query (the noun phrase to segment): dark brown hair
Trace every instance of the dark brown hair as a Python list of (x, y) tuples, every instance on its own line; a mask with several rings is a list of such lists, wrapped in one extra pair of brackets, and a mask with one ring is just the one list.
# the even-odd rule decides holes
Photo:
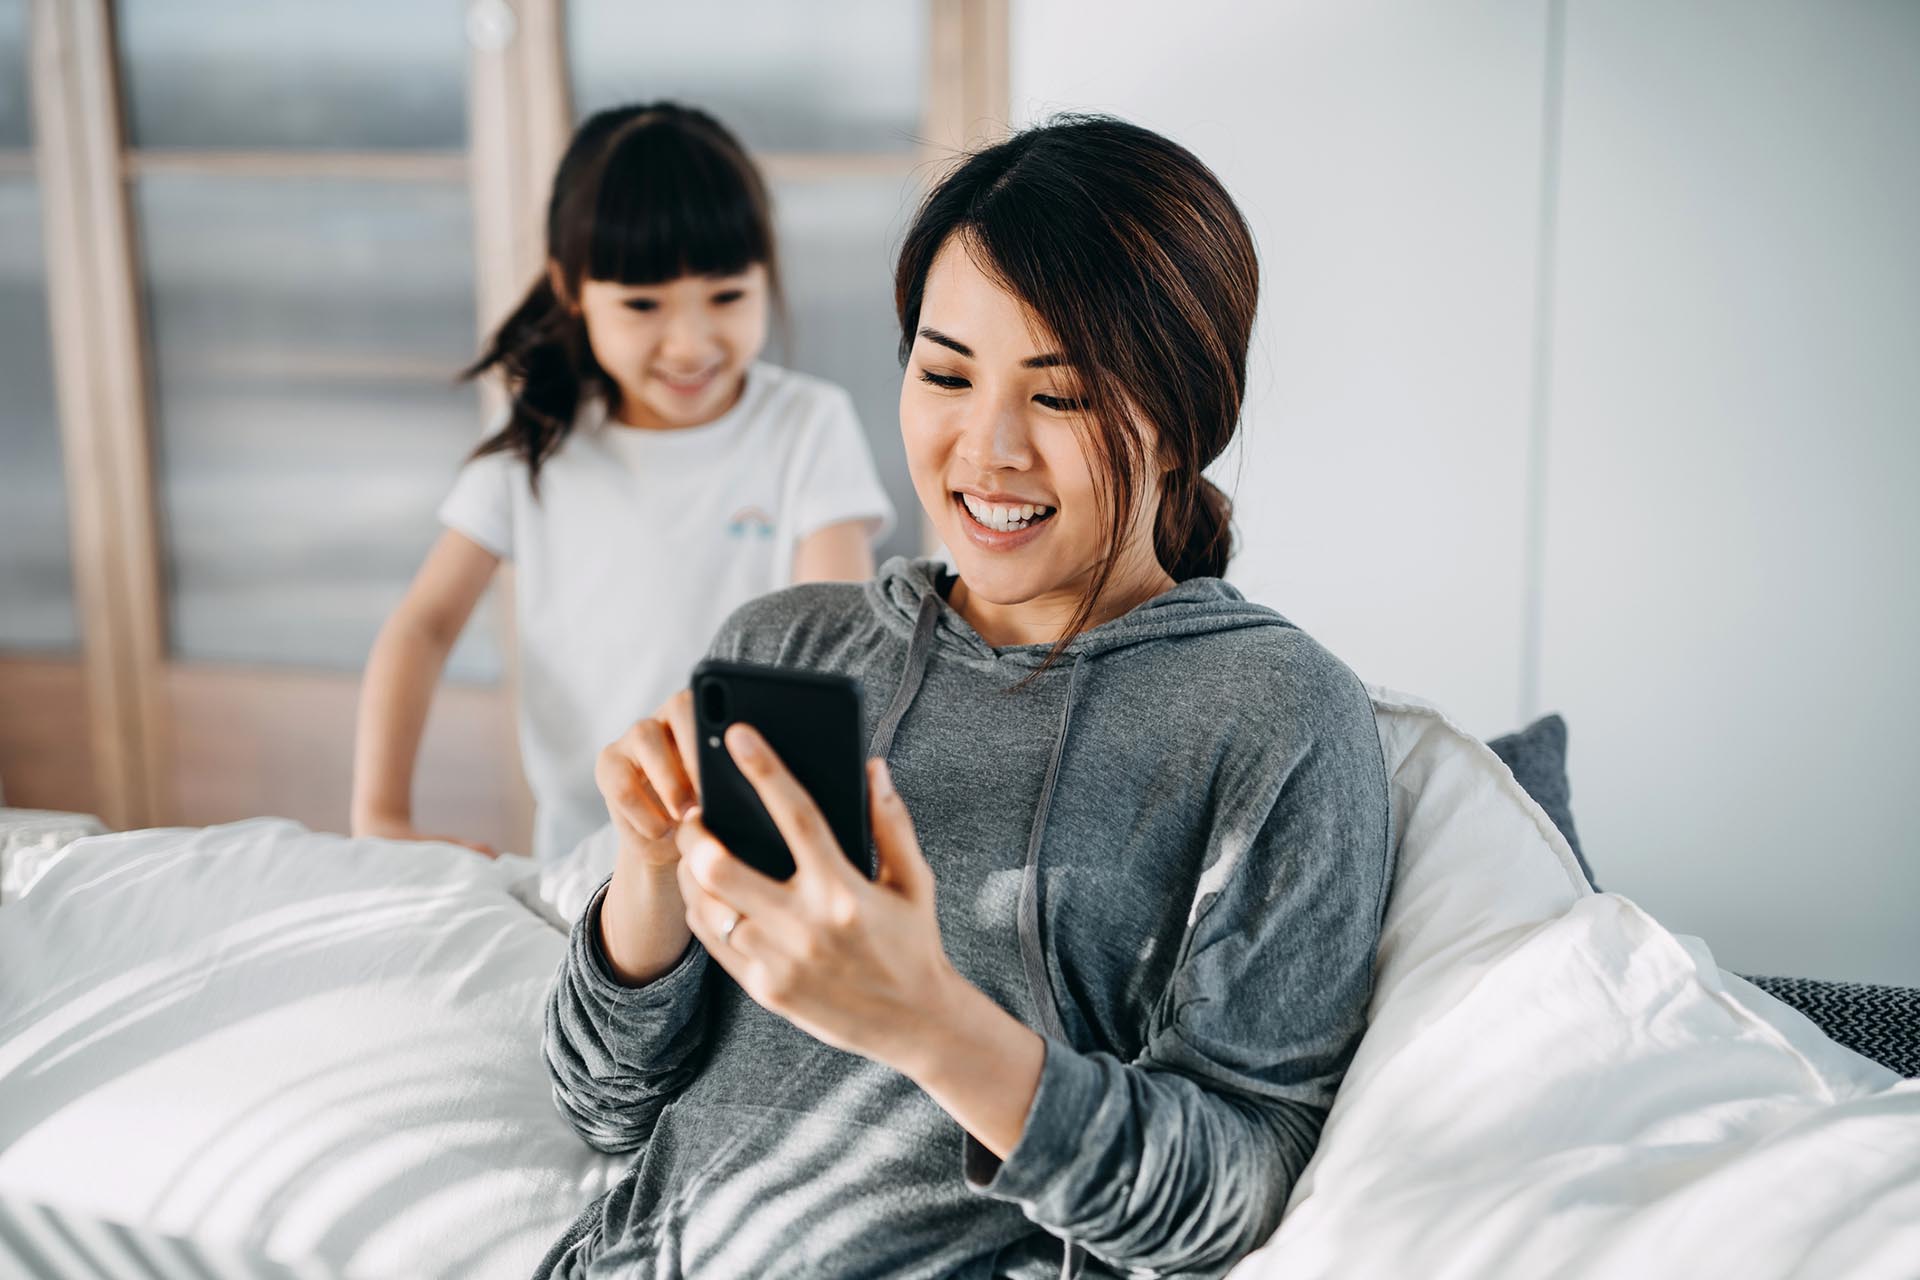
[(558, 167), (547, 210), (546, 255), (560, 276), (564, 296), (546, 269), (462, 377), (469, 380), (498, 367), (512, 396), (506, 426), (479, 445), (473, 457), (507, 451), (525, 460), (535, 490), (539, 469), (571, 432), (583, 391), (614, 397), (618, 388), (592, 355), (583, 320), (572, 302), (587, 279), (639, 285), (664, 283), (687, 275), (733, 275), (764, 263), (775, 317), (784, 317), (770, 202), (764, 180), (737, 139), (714, 118), (696, 109), (664, 101), (609, 109), (591, 117), (578, 128)]
[(1217, 177), (1194, 154), (1159, 134), (1111, 117), (1069, 114), (965, 157), (926, 198), (905, 238), (894, 275), (902, 367), (906, 366), (916, 335), (926, 279), (938, 252), (951, 241), (963, 245), (983, 271), (1034, 311), (1076, 373), (1086, 405), (1084, 438), (1095, 461), (1096, 492), (1108, 530), (1110, 547), (1060, 645), (1084, 627), (1119, 562), (1123, 532), (1135, 502), (1138, 472), (1153, 449), (1166, 469), (1153, 533), (1158, 561), (1176, 581), (1223, 574), (1231, 553), (1230, 502), (1201, 472), (1223, 451), (1236, 430), (1246, 385), (1247, 354), (1257, 301), (1258, 267), (1252, 233)]

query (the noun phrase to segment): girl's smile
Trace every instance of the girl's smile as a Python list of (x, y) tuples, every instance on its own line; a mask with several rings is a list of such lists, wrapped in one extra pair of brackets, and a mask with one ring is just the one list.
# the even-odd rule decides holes
[(704, 425), (725, 413), (737, 401), (748, 368), (765, 347), (768, 321), (768, 281), (765, 266), (756, 262), (738, 274), (711, 276), (689, 274), (658, 284), (635, 285), (588, 278), (580, 284), (579, 305), (594, 358), (619, 388), (614, 418), (628, 426), (661, 431)]
[(676, 374), (665, 371), (656, 371), (655, 378), (671, 392), (677, 395), (696, 395), (705, 390), (712, 384), (720, 369), (716, 366), (700, 373), (688, 375)]

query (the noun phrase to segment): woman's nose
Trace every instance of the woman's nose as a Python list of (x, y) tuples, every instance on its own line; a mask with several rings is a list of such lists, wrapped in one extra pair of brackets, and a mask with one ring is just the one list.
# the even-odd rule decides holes
[(1015, 407), (982, 397), (974, 411), (969, 413), (963, 423), (957, 451), (964, 460), (983, 473), (1001, 470), (1028, 470), (1033, 464), (1032, 443), (1022, 416)]

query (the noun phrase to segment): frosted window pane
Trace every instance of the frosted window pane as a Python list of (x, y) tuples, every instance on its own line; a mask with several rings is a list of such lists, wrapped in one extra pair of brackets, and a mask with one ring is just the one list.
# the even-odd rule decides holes
[(26, 29), (25, 0), (0, 0), (0, 148), (23, 148), (29, 145), (26, 69), (27, 65), (25, 45)]
[(49, 340), (37, 184), (30, 178), (0, 178), (0, 389), (0, 566), (0, 649), (72, 650), (78, 643), (68, 539), (68, 517)]
[(841, 178), (776, 184), (773, 194), (793, 329), (791, 344), (783, 350), (777, 342), (769, 350), (770, 358), (841, 384), (852, 394), (883, 482), (896, 507), (898, 523), (877, 556), (919, 553), (920, 508), (909, 477), (899, 430), (898, 406), (902, 373), (897, 361), (898, 326), (892, 303), (893, 256), (921, 192), (917, 179), (903, 172), (900, 176)]
[(922, 0), (841, 0), (831, 5), (794, 3), (790, 0), (714, 0), (699, 4), (636, 3), (632, 0), (569, 0), (567, 37), (574, 105), (580, 116), (630, 101), (674, 98), (710, 111), (756, 150), (853, 151), (913, 151), (920, 128), (927, 43), (927, 4)]
[[(142, 240), (156, 397), (158, 483), (163, 512), (172, 648), (181, 658), (357, 668), (438, 530), (433, 513), (477, 435), (477, 393), (452, 379), (475, 350), (470, 226), (465, 188), (435, 184), (155, 175), (142, 180), (133, 194)], [(490, 610), (483, 609), (454, 655), (449, 671), (461, 678), (492, 679), (500, 667)]]
[(328, 0), (324, 3), (261, 3), (256, 0), (118, 0), (115, 9), (128, 139), (135, 148), (459, 149), (465, 145), (466, 43), (463, 0)]

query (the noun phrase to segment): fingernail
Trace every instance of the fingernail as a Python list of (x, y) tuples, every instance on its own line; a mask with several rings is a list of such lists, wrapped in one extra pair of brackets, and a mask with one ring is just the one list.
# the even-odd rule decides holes
[(757, 758), (761, 751), (761, 740), (756, 731), (746, 724), (737, 724), (728, 731), (729, 746), (735, 757), (748, 759)]
[(878, 758), (877, 763), (877, 768), (875, 772), (875, 783), (878, 790), (884, 795), (891, 795), (895, 790), (888, 763), (884, 758)]

